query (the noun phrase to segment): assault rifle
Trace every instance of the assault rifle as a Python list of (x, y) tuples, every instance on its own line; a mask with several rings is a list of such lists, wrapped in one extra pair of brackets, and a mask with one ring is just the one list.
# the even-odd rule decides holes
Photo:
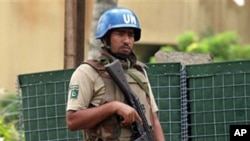
[(137, 95), (133, 92), (128, 83), (124, 74), (124, 71), (119, 61), (120, 60), (116, 60), (111, 63), (105, 66), (106, 71), (108, 72), (113, 79), (118, 85), (121, 90), (124, 94), (125, 97), (128, 102), (129, 105), (133, 107), (137, 111), (143, 122), (143, 125), (142, 125), (137, 121), (134, 122), (131, 126), (132, 132), (136, 137), (137, 138), (133, 141), (154, 141), (154, 140), (150, 127), (144, 114), (142, 106)]

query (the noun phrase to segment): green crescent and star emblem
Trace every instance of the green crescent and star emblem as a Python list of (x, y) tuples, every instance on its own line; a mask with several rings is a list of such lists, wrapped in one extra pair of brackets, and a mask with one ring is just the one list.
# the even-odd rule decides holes
[(71, 85), (69, 88), (70, 94), (70, 98), (73, 99), (77, 99), (79, 90), (79, 85)]

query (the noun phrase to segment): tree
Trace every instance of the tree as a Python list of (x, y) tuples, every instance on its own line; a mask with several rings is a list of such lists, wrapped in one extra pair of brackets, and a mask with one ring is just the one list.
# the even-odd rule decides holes
[[(65, 33), (64, 54), (64, 67), (65, 69), (70, 68), (74, 68), (78, 66), (82, 61), (84, 57), (83, 55), (84, 53), (84, 26), (85, 28), (84, 22), (85, 16), (84, 18), (85, 12), (85, 1), (83, 0), (66, 0), (65, 3)], [(117, 5), (117, 1), (119, 0), (96, 0), (94, 5), (93, 12), (93, 18), (91, 26), (91, 35), (89, 41), (89, 45), (90, 49), (89, 54), (89, 58), (94, 58), (99, 54), (98, 52), (100, 48), (101, 44), (101, 42), (100, 41), (95, 39), (95, 33), (98, 20), (101, 14), (106, 10), (112, 7), (116, 7)]]
[[(210, 35), (205, 37), (197, 36), (199, 35), (193, 32), (186, 32), (181, 35), (177, 38), (177, 43), (175, 46), (167, 45), (161, 47), (160, 50), (162, 50), (168, 52), (180, 52), (193, 53), (197, 53), (208, 54), (212, 56), (214, 62), (228, 61), (241, 60), (249, 60), (250, 58), (249, 53), (250, 55), (250, 44), (241, 44), (239, 35), (235, 32), (230, 31), (226, 31), (226, 32), (219, 33), (214, 35)], [(151, 57), (151, 63), (154, 63), (155, 59), (155, 57)]]
[(84, 21), (85, 9), (85, 1), (83, 0), (66, 0), (65, 3), (65, 26), (64, 53), (64, 68), (74, 68), (79, 65), (82, 61), (83, 60), (84, 48), (84, 25), (85, 19)]

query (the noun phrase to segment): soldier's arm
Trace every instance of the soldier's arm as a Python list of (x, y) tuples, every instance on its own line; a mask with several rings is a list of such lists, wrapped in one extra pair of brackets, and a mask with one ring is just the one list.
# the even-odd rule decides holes
[(154, 125), (153, 130), (154, 128), (153, 133), (154, 137), (156, 141), (165, 141), (165, 138), (163, 130), (159, 120), (158, 116), (156, 112), (153, 112), (153, 127)]
[(69, 129), (72, 130), (88, 129), (93, 127), (108, 117), (114, 114), (120, 115), (124, 119), (122, 123), (126, 125), (130, 125), (131, 124), (136, 120), (140, 121), (138, 122), (142, 122), (142, 121), (135, 109), (124, 103), (116, 101), (112, 101), (112, 102), (107, 103), (100, 106), (86, 109), (76, 111), (68, 110), (66, 116), (66, 121)]

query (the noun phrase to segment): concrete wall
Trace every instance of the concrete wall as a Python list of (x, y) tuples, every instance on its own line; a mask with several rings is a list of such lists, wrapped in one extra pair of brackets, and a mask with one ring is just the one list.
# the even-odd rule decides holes
[(0, 26), (0, 62), (1, 66), (0, 73), (0, 92), (2, 92), (6, 89), (11, 92), (16, 92), (16, 85), (17, 75), (19, 74), (60, 69), (63, 67), (63, 57), (64, 53), (63, 50), (64, 46), (63, 42), (64, 38), (64, 1), (60, 0), (19, 0), (18, 2), (13, 0), (0, 0), (0, 15), (1, 19)]
[[(22, 74), (63, 69), (64, 41), (64, 0), (0, 0), (0, 15), (1, 19), (0, 26), (0, 62), (1, 66), (0, 73), (0, 95), (5, 89), (11, 92), (15, 92), (17, 75)], [(247, 27), (250, 25), (250, 2), (246, 0), (243, 7), (238, 6), (231, 0), (210, 0), (208, 1), (200, 0), (119, 0), (118, 5), (134, 10), (139, 17), (142, 29), (142, 38), (138, 45), (158, 45), (174, 43), (177, 36), (188, 30), (196, 31), (198, 33), (205, 33), (211, 29), (217, 32), (222, 32), (226, 30), (232, 30), (237, 32), (242, 38), (242, 42), (246, 43), (250, 43), (250, 28)], [(88, 45), (88, 39), (92, 17), (92, 11), (94, 0), (86, 0), (86, 28), (85, 39), (86, 43), (85, 52), (85, 57), (87, 57)]]

